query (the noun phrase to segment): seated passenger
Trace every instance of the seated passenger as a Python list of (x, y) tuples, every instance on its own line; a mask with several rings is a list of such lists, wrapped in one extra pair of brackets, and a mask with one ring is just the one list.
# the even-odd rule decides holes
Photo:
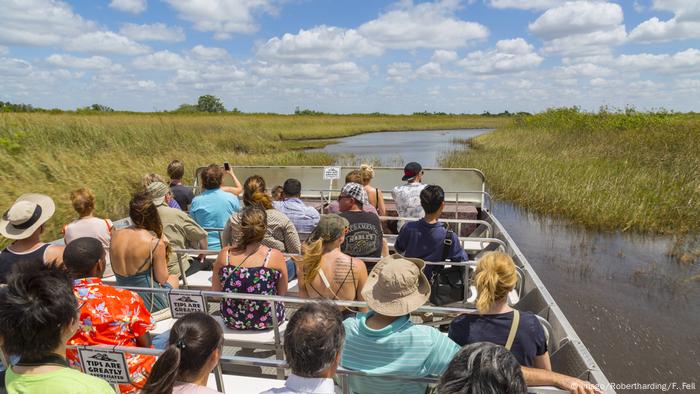
[[(408, 222), (402, 227), (396, 239), (394, 246), (397, 252), (407, 257), (413, 257), (432, 262), (442, 261), (446, 259), (455, 262), (467, 261), (468, 257), (461, 245), (458, 235), (454, 232), (451, 233), (451, 245), (448, 246), (446, 258), (444, 258), (447, 233), (446, 225), (438, 220), (444, 208), (444, 191), (440, 186), (428, 185), (420, 192), (420, 203), (426, 215), (419, 220)], [(426, 265), (425, 270), (426, 276), (430, 278), (433, 270), (437, 271), (443, 267)]]
[[(192, 202), (189, 213), (196, 222), (203, 228), (223, 228), (231, 216), (240, 210), (240, 202), (237, 196), (221, 189), (223, 173), (223, 169), (216, 164), (210, 164), (201, 174), (202, 187), (204, 188), (201, 194), (195, 197)], [(208, 234), (208, 249), (213, 250), (221, 250), (221, 245), (220, 237), (218, 231), (210, 231)]]
[[(80, 188), (70, 193), (70, 198), (73, 208), (79, 214), (79, 219), (73, 221), (63, 227), (62, 232), (66, 246), (75, 239), (83, 237), (92, 237), (97, 239), (102, 243), (103, 247), (108, 249), (110, 245), (112, 222), (108, 219), (102, 219), (94, 216), (95, 204), (95, 197), (92, 191), (87, 188)], [(113, 275), (108, 254), (107, 254), (105, 275), (109, 276)]]
[(210, 316), (202, 312), (195, 312), (186, 315), (176, 321), (170, 331), (168, 345), (165, 351), (154, 365), (145, 387), (141, 390), (140, 394), (159, 394), (163, 393), (184, 394), (213, 394), (219, 392), (206, 387), (209, 375), (217, 365), (221, 356), (223, 348), (223, 338), (221, 326)]
[[(359, 170), (352, 170), (346, 175), (345, 180), (345, 184), (351, 183), (355, 183), (362, 184), (362, 177)], [(325, 213), (338, 213), (341, 211), (339, 205), (339, 201), (333, 200), (325, 209)], [(376, 208), (371, 204), (364, 204), (361, 209), (365, 212), (369, 212), (378, 215)]]
[[(245, 206), (256, 206), (266, 210), (267, 228), (262, 244), (269, 247), (286, 253), (297, 254), (301, 252), (300, 240), (296, 228), (290, 219), (283, 213), (274, 209), (271, 198), (266, 192), (266, 187), (264, 179), (259, 176), (255, 175), (246, 179), (243, 189), (243, 201)], [(223, 234), (223, 238), (224, 246), (235, 245), (238, 240), (238, 235), (237, 228), (240, 222), (240, 214), (234, 214), (226, 223)], [(295, 267), (293, 262), (290, 258), (287, 262), (287, 270), (289, 280), (293, 280), (296, 276)]]
[[(402, 179), (406, 184), (394, 187), (392, 194), (398, 216), (401, 217), (420, 218), (424, 216), (424, 212), (420, 202), (420, 193), (426, 185), (421, 182), (423, 173), (422, 166), (416, 162), (409, 162), (404, 168), (404, 175)], [(398, 223), (398, 231), (406, 223), (400, 220)]]
[(150, 195), (155, 206), (163, 226), (163, 233), (170, 244), (171, 248), (168, 258), (168, 273), (179, 277), (182, 275), (180, 266), (185, 270), (185, 276), (191, 275), (201, 270), (203, 266), (204, 255), (200, 255), (197, 260), (193, 260), (193, 265), (186, 254), (177, 255), (172, 249), (185, 249), (192, 245), (196, 248), (203, 249), (207, 249), (207, 232), (200, 226), (186, 213), (178, 209), (170, 208), (166, 202), (173, 197), (169, 195), (169, 189), (167, 185), (161, 182), (153, 182), (147, 187), (147, 191)]
[(479, 260), (474, 278), (478, 295), (476, 303), (479, 314), (464, 314), (454, 319), (449, 328), (449, 337), (461, 345), (486, 341), (504, 346), (512, 352), (521, 365), (551, 370), (551, 367), (544, 330), (535, 315), (530, 312), (513, 310), (508, 304), (508, 293), (514, 289), (517, 282), (517, 276), (514, 263), (510, 256), (502, 252), (490, 252), (485, 254)]
[[(89, 237), (76, 239), (66, 246), (64, 253), (64, 264), (73, 279), (73, 292), (79, 303), (78, 330), (68, 341), (68, 345), (109, 345), (143, 347), (150, 347), (151, 343), (148, 331), (154, 327), (151, 316), (139, 295), (131, 291), (103, 284), (102, 277), (105, 267), (105, 250), (97, 239)], [(156, 357), (143, 355), (127, 354), (127, 361), (132, 384), (123, 384), (119, 386), (122, 393), (133, 393), (143, 387)], [(69, 349), (66, 354), (73, 368), (80, 368), (81, 362), (75, 349)]]
[(194, 197), (192, 189), (183, 185), (182, 183), (182, 179), (184, 175), (184, 164), (178, 160), (172, 160), (167, 167), (167, 173), (170, 180), (169, 187), (174, 198), (183, 211), (188, 211)]
[(19, 356), (20, 361), (5, 371), (5, 392), (12, 394), (37, 393), (66, 394), (114, 394), (113, 388), (106, 381), (71, 368), (65, 358), (67, 341), (74, 335), (78, 326), (78, 303), (71, 289), (71, 283), (66, 271), (54, 266), (48, 267), (37, 261), (29, 261), (18, 264), (14, 273), (9, 276), (7, 287), (0, 290), (0, 337), (5, 338), (3, 349), (7, 354)]
[(44, 224), (51, 218), (55, 211), (55, 205), (51, 197), (40, 194), (29, 193), (21, 195), (9, 209), (0, 217), (0, 235), (14, 241), (0, 252), (0, 284), (7, 283), (7, 278), (15, 265), (21, 261), (39, 261), (45, 264), (55, 263), (61, 265), (64, 246), (50, 244), (41, 242), (40, 237), (44, 230)]
[(271, 389), (260, 394), (294, 394), (298, 393), (335, 394), (335, 387), (333, 378), (340, 362), (340, 357), (345, 335), (341, 315), (335, 307), (326, 302), (305, 304), (292, 315), (284, 334), (284, 344), (285, 358), (291, 369), (291, 374), (287, 379), (284, 387)]
[(514, 394), (527, 394), (527, 387), (520, 366), (512, 354), (503, 347), (489, 342), (478, 342), (464, 347), (455, 355), (440, 380), (437, 390), (437, 394), (472, 394), (491, 393)]
[[(349, 224), (347, 220), (335, 214), (322, 215), (318, 225), (311, 234), (304, 246), (304, 253), (302, 257), (296, 259), (299, 269), (299, 278), (298, 285), (300, 297), (333, 299), (334, 300), (357, 300), (362, 301), (361, 291), (367, 279), (367, 271), (364, 263), (341, 252), (340, 246), (344, 241)], [(355, 313), (351, 310), (344, 307), (343, 317), (349, 317)]]
[[(287, 294), (287, 271), (284, 255), (278, 250), (262, 245), (266, 232), (267, 212), (257, 206), (247, 206), (239, 214), (238, 234), (234, 245), (222, 248), (213, 267), (212, 290), (233, 293), (283, 295)], [(273, 327), (271, 303), (266, 301), (223, 299), (220, 308), (223, 320), (229, 328), (241, 330), (263, 330)], [(284, 320), (284, 303), (276, 303), (277, 310), (275, 312), (280, 323)]]
[[(163, 234), (163, 227), (156, 207), (148, 193), (144, 191), (135, 193), (129, 205), (129, 216), (134, 224), (126, 229), (114, 229), (111, 242), (110, 255), (117, 285), (150, 288), (179, 288), (179, 281), (177, 276), (168, 274), (167, 263), (167, 257), (170, 247), (167, 240)], [(150, 312), (161, 310), (169, 307), (165, 295), (147, 292), (138, 292)]]
[[(411, 321), (409, 314), (429, 301), (430, 285), (422, 271), (424, 263), (418, 259), (408, 259), (396, 254), (384, 258), (374, 267), (362, 291), (362, 296), (367, 302), (370, 312), (344, 321), (346, 338), (341, 360), (341, 367), (379, 374), (388, 374), (417, 377), (432, 375), (440, 376), (446, 368), (452, 357), (459, 349), (458, 345), (434, 328), (428, 326), (414, 325)], [(426, 384), (380, 378), (349, 376), (350, 391), (356, 393), (426, 393)]]
[(315, 228), (319, 221), (320, 215), (318, 211), (312, 207), (305, 204), (300, 197), (302, 188), (299, 180), (290, 178), (285, 181), (283, 188), (283, 197), (282, 201), (273, 201), (274, 208), (286, 215), (292, 221), (298, 233), (309, 233)]
[(374, 176), (374, 169), (372, 165), (368, 164), (362, 164), (359, 170), (359, 173), (361, 177), (361, 182), (368, 196), (369, 203), (374, 207), (375, 207), (379, 216), (386, 216), (386, 210), (382, 192), (377, 188), (373, 187), (370, 183)]
[[(144, 188), (148, 188), (150, 184), (155, 182), (166, 183), (166, 180), (161, 176), (157, 174), (153, 173), (147, 173), (142, 178), (142, 184)], [(176, 209), (182, 210), (182, 208), (179, 204), (175, 199), (172, 198), (167, 201), (169, 207)]]
[[(387, 243), (383, 238), (383, 232), (381, 223), (377, 215), (363, 211), (362, 207), (369, 204), (364, 190), (360, 184), (354, 183), (347, 183), (341, 190), (338, 200), (341, 211), (339, 215), (348, 220), (349, 224), (348, 233), (346, 234), (345, 241), (341, 246), (341, 250), (348, 255), (355, 257), (376, 257), (385, 256), (389, 254)], [(367, 264), (368, 272), (374, 264)]]
[(271, 189), (271, 195), (273, 202), (278, 201), (282, 201), (284, 200), (283, 193), (283, 186), (279, 185), (277, 185)]

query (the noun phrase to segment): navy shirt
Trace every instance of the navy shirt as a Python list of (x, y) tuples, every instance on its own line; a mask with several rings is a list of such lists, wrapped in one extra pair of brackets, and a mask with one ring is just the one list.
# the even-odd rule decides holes
[[(432, 224), (427, 223), (423, 218), (419, 220), (406, 223), (401, 229), (394, 244), (395, 249), (405, 257), (419, 258), (425, 261), (434, 262), (442, 261), (444, 246), (444, 241), (446, 237), (446, 230), (443, 223), (439, 222)], [(462, 246), (456, 233), (452, 232), (452, 244), (449, 250), (447, 259), (456, 262), (467, 261), (468, 257)], [(424, 269), (426, 276), (430, 277), (432, 270), (434, 266), (426, 265)]]
[[(505, 313), (489, 315), (467, 314), (462, 315), (453, 320), (449, 327), (449, 337), (461, 346), (478, 342), (490, 342), (498, 345), (505, 346), (509, 335), (513, 319), (513, 311)], [(533, 367), (535, 357), (547, 353), (547, 345), (544, 330), (534, 314), (520, 311), (520, 320), (514, 341), (510, 350), (515, 357), (522, 366)]]
[(186, 211), (188, 210), (194, 197), (193, 193), (191, 188), (178, 184), (171, 183), (170, 188), (174, 198), (177, 202), (181, 210)]

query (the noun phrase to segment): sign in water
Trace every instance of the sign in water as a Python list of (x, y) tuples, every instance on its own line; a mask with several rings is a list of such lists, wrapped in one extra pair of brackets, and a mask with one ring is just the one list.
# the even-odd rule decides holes
[(337, 166), (332, 166), (330, 167), (324, 167), (323, 175), (323, 179), (326, 180), (331, 180), (339, 179), (340, 177), (341, 171), (341, 167)]
[(168, 293), (171, 313), (173, 318), (177, 319), (193, 312), (207, 312), (207, 306), (205, 298), (203, 296), (184, 293), (172, 292)]
[(111, 383), (126, 384), (130, 383), (129, 371), (125, 357), (123, 353), (110, 351), (100, 351), (85, 349), (78, 349), (79, 355), (84, 372), (88, 374), (105, 380)]

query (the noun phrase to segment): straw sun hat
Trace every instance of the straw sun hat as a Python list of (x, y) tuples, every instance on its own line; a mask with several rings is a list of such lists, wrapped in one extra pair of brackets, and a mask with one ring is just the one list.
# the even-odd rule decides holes
[(0, 235), (8, 239), (15, 240), (27, 239), (30, 236), (54, 214), (55, 210), (55, 205), (51, 197), (41, 194), (30, 193), (21, 195), (9, 209), (4, 213), (0, 219)]
[(361, 293), (370, 309), (383, 315), (390, 316), (400, 316), (408, 314), (425, 304), (430, 296), (430, 283), (422, 271), (424, 264), (422, 260), (414, 258), (406, 258), (398, 254), (394, 254), (381, 259), (372, 270)]

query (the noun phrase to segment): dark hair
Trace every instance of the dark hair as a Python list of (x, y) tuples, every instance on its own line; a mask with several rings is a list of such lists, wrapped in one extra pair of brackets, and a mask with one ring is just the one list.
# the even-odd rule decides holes
[(220, 187), (222, 183), (223, 171), (219, 165), (215, 164), (211, 164), (201, 173), (202, 185), (206, 190), (216, 189)]
[(256, 205), (264, 209), (273, 209), (271, 196), (265, 193), (266, 189), (266, 184), (263, 178), (258, 175), (253, 175), (246, 179), (243, 186), (243, 201), (245, 206)]
[(237, 249), (244, 249), (247, 245), (262, 241), (265, 236), (267, 228), (267, 215), (266, 211), (258, 206), (252, 205), (243, 208), (239, 213), (240, 223), (237, 236), (238, 241), (236, 245)]
[(437, 212), (440, 207), (444, 201), (445, 198), (444, 191), (440, 186), (436, 185), (428, 185), (421, 191), (420, 195), (420, 199), (421, 205), (426, 214), (431, 214)]
[(184, 175), (184, 165), (181, 161), (177, 160), (173, 160), (168, 164), (167, 169), (168, 176), (169, 176), (171, 180), (174, 179), (181, 180)]
[(437, 394), (470, 394), (489, 393), (524, 394), (528, 391), (518, 360), (502, 346), (487, 342), (479, 342), (464, 346), (454, 357), (441, 378), (437, 388)]
[(285, 197), (298, 197), (301, 193), (301, 184), (299, 180), (292, 178), (285, 180), (283, 187), (283, 190)]
[(156, 206), (153, 202), (152, 197), (146, 190), (142, 190), (135, 193), (132, 198), (129, 205), (129, 215), (135, 227), (151, 231), (155, 233), (160, 238), (163, 232), (163, 227)]
[(203, 312), (193, 312), (177, 320), (171, 329), (168, 343), (169, 345), (153, 366), (147, 381), (140, 393), (145, 394), (171, 394), (175, 381), (188, 382), (195, 378), (213, 352), (217, 349), (221, 349), (223, 345), (223, 338), (222, 329), (215, 319)]
[(63, 261), (66, 268), (67, 268), (73, 279), (83, 278), (88, 276), (93, 268), (106, 253), (102, 244), (98, 239), (90, 237), (81, 237), (70, 242), (65, 248), (63, 254)]
[(63, 330), (69, 326), (78, 318), (77, 299), (73, 293), (70, 279), (66, 271), (53, 265), (49, 266), (37, 261), (18, 263), (8, 279), (7, 288), (0, 290), (0, 337), (5, 339), (3, 345), (6, 354), (18, 355), (26, 361), (37, 360), (55, 351), (62, 343)]
[(303, 305), (289, 320), (284, 336), (284, 348), (286, 359), (293, 373), (299, 376), (312, 378), (317, 377), (335, 361), (342, 348), (345, 336), (345, 332), (340, 311), (334, 306), (327, 302), (316, 302)]

